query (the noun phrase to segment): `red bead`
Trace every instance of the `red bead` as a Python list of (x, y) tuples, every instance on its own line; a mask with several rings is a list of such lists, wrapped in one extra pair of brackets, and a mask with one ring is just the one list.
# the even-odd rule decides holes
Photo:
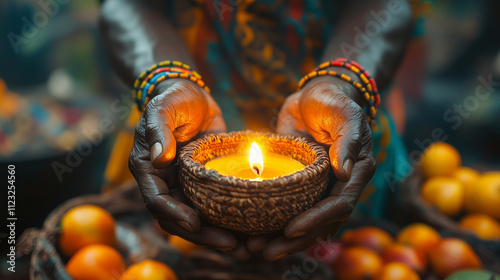
[(373, 89), (374, 92), (378, 92), (378, 90), (374, 79), (373, 78), (369, 78), (371, 79), (369, 80), (372, 85)]
[(343, 62), (332, 61), (332, 64), (331, 62), (330, 66), (334, 66), (343, 67)]
[(377, 94), (375, 96), (375, 107), (379, 107), (381, 100), (380, 96), (381, 95)]
[(363, 69), (363, 67), (355, 61), (351, 61), (351, 64), (355, 66), (359, 69)]

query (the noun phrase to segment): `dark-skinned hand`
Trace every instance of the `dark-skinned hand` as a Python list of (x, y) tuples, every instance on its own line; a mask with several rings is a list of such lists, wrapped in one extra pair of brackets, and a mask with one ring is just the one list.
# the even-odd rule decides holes
[(335, 77), (325, 76), (313, 79), (301, 90), (293, 94), (287, 98), (279, 114), (277, 132), (283, 134), (289, 134), (313, 138), (316, 142), (329, 146), (329, 154), (332, 168), (335, 176), (338, 180), (324, 199), (303, 213), (297, 216), (288, 223), (283, 232), (250, 237), (247, 241), (247, 248), (253, 252), (263, 249), (262, 254), (265, 259), (272, 260), (304, 250), (318, 241), (333, 237), (339, 229), (348, 219), (354, 209), (362, 191), (374, 174), (375, 168), (371, 130), (361, 106), (364, 105), (360, 93), (350, 84)]
[(226, 128), (220, 108), (208, 93), (190, 81), (181, 79), (172, 79), (161, 83), (155, 90), (155, 97), (148, 103), (136, 128), (133, 147), (129, 160), (129, 168), (137, 181), (146, 205), (163, 230), (197, 244), (219, 249), (231, 255), (237, 259), (245, 259), (250, 255), (244, 243), (240, 241), (231, 233), (222, 229), (204, 224), (193, 208), (189, 204), (178, 183), (178, 172), (171, 164), (175, 157), (178, 146), (188, 141), (194, 137), (205, 133), (224, 132)]

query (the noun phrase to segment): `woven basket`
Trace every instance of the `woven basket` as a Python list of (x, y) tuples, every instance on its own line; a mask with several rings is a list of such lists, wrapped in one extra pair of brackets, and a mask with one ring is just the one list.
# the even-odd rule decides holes
[[(258, 133), (248, 131), (209, 135), (191, 143), (184, 147), (180, 154), (180, 181), (186, 195), (191, 201), (200, 214), (211, 223), (224, 228), (249, 234), (260, 234), (281, 230), (292, 218), (308, 209), (320, 199), (327, 189), (330, 164), (327, 154), (322, 146), (297, 137)], [(208, 161), (218, 157), (233, 154), (244, 153), (249, 142), (257, 141), (266, 147), (267, 151), (292, 157), (305, 165), (304, 169), (298, 172), (273, 179), (259, 182), (241, 179), (230, 176), (224, 176), (213, 170), (207, 170), (204, 166)]]
[(456, 220), (444, 215), (436, 208), (425, 202), (421, 196), (420, 189), (424, 182), (423, 176), (418, 172), (414, 172), (401, 184), (403, 204), (412, 218), (430, 225), (439, 230), (445, 237), (456, 237), (466, 241), (477, 252), (483, 263), (484, 267), (499, 274), (500, 272), (500, 241), (484, 240), (471, 233), (460, 228)]

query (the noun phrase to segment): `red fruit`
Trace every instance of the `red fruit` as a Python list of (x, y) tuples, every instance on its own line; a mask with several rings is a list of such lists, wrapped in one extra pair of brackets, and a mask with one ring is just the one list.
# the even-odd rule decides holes
[(369, 227), (363, 227), (358, 229), (345, 231), (341, 238), (341, 243), (346, 246), (360, 246), (368, 248), (380, 253), (388, 246), (394, 242), (394, 239), (385, 231), (381, 229), (374, 227), (367, 226)]
[(362, 247), (353, 247), (345, 250), (341, 253), (333, 265), (334, 271), (340, 280), (370, 280), (375, 278), (380, 272), (383, 266), (383, 262), (379, 255), (372, 250)]
[(416, 271), (421, 274), (425, 274), (427, 267), (427, 258), (425, 254), (421, 251), (417, 249), (407, 246), (399, 244), (392, 244), (385, 249), (382, 255), (382, 257), (386, 263), (391, 262), (400, 262), (405, 264)]
[(466, 269), (480, 269), (482, 265), (480, 259), (471, 247), (465, 242), (459, 239), (453, 238), (444, 238), (438, 243), (436, 247), (431, 250), (429, 254), (431, 264), (435, 272), (439, 277), (444, 278), (455, 272)]

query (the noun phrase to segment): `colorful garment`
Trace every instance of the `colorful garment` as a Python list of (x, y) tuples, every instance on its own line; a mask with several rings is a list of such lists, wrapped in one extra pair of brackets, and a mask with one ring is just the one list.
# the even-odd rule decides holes
[[(274, 131), (279, 110), (285, 98), (297, 90), (298, 80), (321, 62), (320, 58), (327, 39), (334, 28), (334, 20), (337, 16), (336, 11), (341, 9), (342, 1), (300, 0), (291, 1), (249, 0), (198, 1), (172, 0), (168, 2), (166, 14), (180, 33), (196, 64), (196, 68), (210, 87), (214, 98), (221, 108), (229, 131), (248, 129), (259, 131)], [(382, 216), (391, 190), (387, 187), (386, 176), (388, 172), (395, 176), (404, 176), (401, 171), (396, 170), (396, 159), (406, 158), (406, 153), (402, 143), (388, 114), (382, 108), (377, 119), (378, 128), (373, 131), (377, 171), (361, 198), (356, 209), (358, 213), (374, 216)]]

